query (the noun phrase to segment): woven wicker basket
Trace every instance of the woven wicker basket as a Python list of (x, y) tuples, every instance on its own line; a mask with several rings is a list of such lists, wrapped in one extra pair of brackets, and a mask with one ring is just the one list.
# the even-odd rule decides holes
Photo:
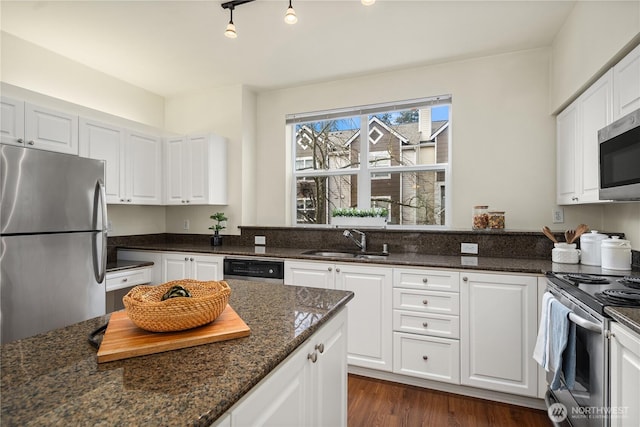
[[(154, 332), (164, 332), (185, 330), (204, 325), (213, 321), (223, 312), (227, 305), (231, 290), (227, 283), (223, 281), (199, 281), (186, 279), (168, 282), (157, 286), (147, 286), (143, 285), (132, 288), (123, 298), (123, 302), (129, 317), (135, 325), (142, 329)], [(172, 287), (179, 285), (190, 291), (191, 297), (183, 297), (171, 298), (161, 301), (162, 296)]]

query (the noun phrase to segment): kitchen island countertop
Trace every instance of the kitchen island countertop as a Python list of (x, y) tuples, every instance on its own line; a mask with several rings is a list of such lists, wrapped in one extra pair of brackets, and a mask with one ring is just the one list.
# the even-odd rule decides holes
[(96, 363), (96, 350), (86, 340), (92, 331), (108, 321), (109, 315), (92, 319), (36, 336), (1, 345), (1, 379), (2, 395), (0, 419), (3, 425), (151, 425), (208, 425), (218, 418), (353, 298), (352, 292), (229, 280), (232, 291), (229, 303), (252, 330), (248, 337), (101, 364)]

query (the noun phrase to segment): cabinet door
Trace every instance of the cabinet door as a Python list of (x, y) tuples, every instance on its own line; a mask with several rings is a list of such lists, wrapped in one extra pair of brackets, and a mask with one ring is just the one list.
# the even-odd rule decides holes
[(313, 348), (308, 343), (294, 353), (249, 392), (233, 409), (231, 413), (231, 426), (236, 427), (296, 427), (313, 425), (310, 418), (309, 397), (313, 385), (309, 384), (311, 363), (307, 356)]
[(78, 155), (78, 116), (68, 114), (40, 107), (26, 102), (25, 107), (25, 136), (26, 144), (34, 148), (70, 154)]
[(165, 143), (165, 204), (170, 205), (178, 205), (186, 203), (185, 190), (185, 178), (186, 172), (185, 170), (186, 162), (184, 154), (185, 137), (168, 138)]
[(162, 261), (163, 268), (162, 269), (162, 281), (167, 282), (175, 280), (187, 279), (191, 278), (191, 267), (192, 263), (190, 262), (188, 254), (172, 253), (163, 254)]
[(140, 204), (157, 205), (162, 204), (162, 148), (161, 139), (157, 137), (134, 132), (129, 132), (126, 144), (127, 172), (126, 174), (127, 202), (135, 204)]
[(576, 147), (579, 137), (579, 126), (577, 101), (570, 105), (558, 115), (556, 121), (557, 129), (556, 141), (557, 147), (557, 179), (557, 204), (571, 204), (577, 202), (576, 163), (575, 157)]
[[(347, 423), (347, 317), (346, 308), (339, 312), (317, 335), (310, 340), (317, 355), (316, 362), (312, 364), (310, 385), (312, 389), (309, 395), (311, 399), (309, 405), (312, 421), (310, 425), (321, 427), (327, 426), (346, 427)], [(347, 310), (351, 311), (351, 301)]]
[(612, 427), (635, 426), (640, 418), (640, 337), (624, 327), (616, 323), (612, 323), (611, 356), (610, 368), (611, 382), (611, 405), (612, 410), (625, 412), (616, 414), (612, 413), (611, 422)]
[(121, 195), (124, 190), (123, 180), (124, 176), (124, 160), (123, 156), (124, 130), (121, 128), (85, 119), (81, 119), (79, 133), (79, 156), (105, 161), (105, 172), (106, 178), (105, 187), (107, 199), (107, 203), (115, 204), (123, 202)]
[(613, 103), (614, 105), (613, 120), (616, 120), (633, 111), (640, 108), (640, 45), (613, 67), (614, 79)]
[(537, 366), (532, 357), (537, 331), (537, 279), (534, 277), (463, 272), (461, 287), (460, 341), (461, 351), (461, 383), (470, 386), (535, 397), (537, 393)]
[(330, 263), (314, 262), (300, 262), (287, 260), (285, 263), (285, 285), (303, 286), (328, 289), (334, 289), (334, 265)]
[(186, 182), (185, 189), (186, 202), (192, 204), (206, 204), (210, 203), (208, 199), (210, 181), (208, 179), (210, 166), (208, 161), (209, 155), (208, 138), (205, 136), (192, 136), (187, 138), (185, 145), (185, 149), (186, 173), (184, 178)]
[(392, 367), (392, 268), (362, 266), (355, 264), (339, 264), (335, 266), (336, 289), (351, 291), (355, 293), (355, 297), (349, 302), (348, 323), (348, 364), (382, 370), (391, 371)]
[(594, 202), (599, 202), (599, 152), (598, 131), (611, 122), (612, 112), (612, 73), (608, 72), (580, 96), (581, 123), (580, 142), (576, 148), (576, 161), (579, 163), (576, 168), (580, 173), (578, 186), (580, 190), (578, 196), (579, 202), (583, 203)]
[(191, 255), (189, 258), (191, 263), (192, 276), (191, 277), (196, 280), (208, 281), (215, 280), (223, 280), (223, 263), (224, 257), (216, 256), (207, 256), (199, 255), (195, 256)]
[(24, 133), (24, 102), (22, 101), (1, 96), (0, 101), (1, 108), (0, 113), (1, 126), (0, 124), (0, 142), (7, 144), (24, 145), (25, 134)]

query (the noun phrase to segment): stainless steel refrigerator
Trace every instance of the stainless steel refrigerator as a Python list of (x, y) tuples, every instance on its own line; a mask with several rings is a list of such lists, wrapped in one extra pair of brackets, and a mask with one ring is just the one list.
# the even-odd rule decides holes
[(104, 186), (104, 162), (75, 156), (0, 144), (0, 319), (1, 329), (0, 342), (6, 343), (105, 314), (106, 225), (107, 219)]

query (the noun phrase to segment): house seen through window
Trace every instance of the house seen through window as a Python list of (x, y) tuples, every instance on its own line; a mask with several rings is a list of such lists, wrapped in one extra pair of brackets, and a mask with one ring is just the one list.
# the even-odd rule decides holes
[(388, 208), (388, 224), (400, 226), (447, 226), (447, 193), (450, 171), (449, 167), (451, 147), (450, 125), (451, 117), (451, 96), (431, 98), (329, 111), (291, 115), (286, 118), (291, 130), (293, 148), (292, 153), (295, 216), (297, 224), (331, 224), (331, 210), (338, 208), (356, 207), (362, 209), (381, 207)]

